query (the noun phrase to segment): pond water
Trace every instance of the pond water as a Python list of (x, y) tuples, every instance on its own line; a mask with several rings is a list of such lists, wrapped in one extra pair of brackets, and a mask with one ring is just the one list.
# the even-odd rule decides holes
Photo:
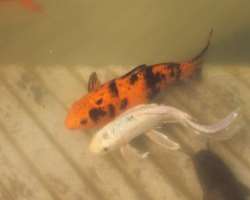
[(170, 0), (164, 1), (160, 0), (154, 1), (143, 0), (133, 1), (90, 1), (86, 0), (34, 1), (35, 5), (39, 5), (39, 10), (33, 8), (28, 0), (25, 4), (19, 0), (0, 1), (0, 135), (0, 199), (82, 199), (127, 200), (144, 199), (149, 200), (160, 199), (203, 200), (203, 191), (191, 158), (197, 151), (208, 148), (208, 139), (195, 134), (191, 131), (175, 124), (167, 124), (161, 130), (182, 145), (181, 151), (167, 151), (152, 143), (142, 136), (133, 143), (141, 150), (150, 152), (150, 156), (143, 161), (132, 158), (126, 162), (118, 151), (104, 156), (97, 156), (90, 153), (88, 147), (91, 137), (97, 131), (68, 130), (64, 125), (65, 116), (72, 103), (87, 92), (88, 77), (95, 70), (103, 82), (124, 74), (137, 65), (176, 61), (184, 61), (192, 57), (205, 46), (210, 29), (214, 31), (209, 48), (202, 67), (202, 74), (198, 79), (187, 81), (169, 88), (156, 98), (155, 102), (175, 106), (191, 114), (197, 121), (207, 124), (215, 122), (238, 108), (239, 118), (225, 131), (234, 136), (225, 141), (209, 140), (209, 149), (221, 158), (240, 182), (250, 188), (250, 138), (248, 121), (250, 117), (250, 89), (250, 24), (249, 17), (250, 1), (201, 1), (193, 0), (186, 2)]

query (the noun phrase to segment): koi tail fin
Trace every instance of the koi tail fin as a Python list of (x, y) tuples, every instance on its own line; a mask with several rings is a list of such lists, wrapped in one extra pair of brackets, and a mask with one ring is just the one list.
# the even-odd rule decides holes
[(213, 29), (210, 30), (212, 31), (210, 31), (206, 46), (194, 57), (188, 61), (180, 64), (180, 78), (181, 80), (185, 80), (190, 78), (198, 72), (202, 71), (201, 70), (200, 66), (203, 60), (203, 58), (209, 47), (211, 38), (213, 33)]
[[(202, 125), (195, 122), (190, 118), (186, 118), (185, 122), (184, 123), (185, 126), (188, 126), (192, 128), (196, 131), (196, 133), (200, 135), (200, 134), (205, 135), (209, 137), (215, 136), (214, 135), (214, 134), (225, 129), (235, 120), (238, 115), (238, 111), (234, 111), (228, 115), (223, 119), (216, 123), (209, 125)], [(227, 138), (227, 135), (222, 135), (224, 134), (220, 135), (222, 139)]]
[(211, 29), (209, 33), (209, 34), (206, 46), (194, 57), (188, 62), (190, 62), (194, 64), (201, 64), (199, 63), (203, 60), (202, 59), (207, 51), (209, 47), (211, 39), (213, 33), (213, 29)]

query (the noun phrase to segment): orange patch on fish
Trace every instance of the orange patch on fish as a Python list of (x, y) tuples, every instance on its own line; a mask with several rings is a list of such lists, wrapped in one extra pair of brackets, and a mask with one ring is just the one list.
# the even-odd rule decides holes
[(100, 127), (104, 125), (126, 110), (139, 104), (146, 103), (156, 96), (160, 92), (172, 84), (179, 81), (191, 78), (200, 67), (199, 66), (202, 57), (208, 48), (212, 31), (211, 31), (208, 42), (204, 49), (196, 56), (192, 59), (186, 62), (180, 63), (175, 62), (150, 65), (142, 65), (138, 66), (126, 74), (100, 85), (95, 73), (92, 74), (89, 83), (89, 93), (74, 103), (69, 111), (65, 121), (66, 128), (75, 129), (80, 128), (87, 129), (96, 127)]
[(20, 0), (21, 5), (28, 10), (36, 12), (38, 12), (42, 11), (42, 7), (41, 5), (37, 3), (32, 0)]
[(33, 0), (0, 0), (0, 3), (18, 3), (24, 8), (27, 10), (34, 12), (42, 12), (43, 10), (42, 6), (38, 3), (37, 3)]

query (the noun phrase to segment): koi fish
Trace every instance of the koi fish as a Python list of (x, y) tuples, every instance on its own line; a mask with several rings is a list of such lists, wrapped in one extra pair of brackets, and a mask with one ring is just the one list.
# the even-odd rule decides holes
[(42, 11), (42, 6), (40, 4), (36, 3), (32, 0), (20, 0), (20, 4), (25, 8), (28, 10), (38, 12)]
[(200, 70), (199, 64), (202, 62), (202, 58), (209, 46), (212, 30), (209, 35), (209, 38), (207, 43), (200, 53), (190, 60), (182, 63), (174, 62), (165, 63), (150, 65), (142, 65), (138, 66), (126, 74), (124, 75), (109, 81), (101, 85), (96, 73), (92, 73), (89, 79), (88, 89), (89, 93), (73, 104), (66, 118), (65, 123), (66, 127), (72, 129), (82, 128), (85, 129), (102, 126), (107, 123), (126, 110), (140, 104), (146, 103), (155, 97), (158, 93), (174, 83), (191, 78), (196, 72)]
[(37, 3), (32, 0), (0, 0), (0, 2), (19, 2), (22, 7), (28, 10), (36, 12), (39, 12), (43, 10), (41, 5)]
[(239, 182), (235, 176), (228, 167), (217, 155), (212, 152), (208, 150), (201, 150), (193, 156), (194, 166), (197, 172), (198, 178), (202, 187), (203, 191), (203, 200), (247, 200), (250, 194), (249, 188)]
[[(130, 109), (116, 118), (116, 119), (109, 123), (97, 132), (97, 133), (92, 140), (89, 148), (91, 152), (96, 153), (104, 153), (120, 148), (122, 153), (132, 150), (136, 153), (136, 149), (135, 149), (129, 145), (129, 142), (139, 135), (144, 134), (155, 143), (160, 145), (169, 149), (175, 150), (179, 148), (179, 144), (171, 140), (165, 135), (158, 131), (154, 130), (154, 127), (159, 127), (162, 123), (166, 123), (171, 122), (180, 123), (185, 126), (194, 129), (196, 134), (202, 133), (203, 135), (212, 136), (212, 134), (222, 130), (228, 127), (238, 114), (237, 112), (233, 112), (226, 117), (222, 120), (217, 123), (210, 125), (202, 125), (197, 123), (193, 121), (192, 117), (188, 114), (174, 107), (162, 105), (152, 104), (142, 104)], [(144, 154), (142, 157), (146, 156)]]

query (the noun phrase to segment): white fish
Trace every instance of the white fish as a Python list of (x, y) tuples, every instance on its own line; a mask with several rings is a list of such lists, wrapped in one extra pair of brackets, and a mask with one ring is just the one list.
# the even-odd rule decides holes
[[(190, 115), (174, 107), (162, 105), (152, 104), (143, 104), (145, 105), (140, 105), (133, 108), (124, 113), (98, 131), (92, 140), (90, 146), (90, 151), (94, 153), (106, 153), (116, 149), (120, 149), (123, 154), (128, 151), (133, 151), (138, 152), (135, 148), (129, 145), (129, 142), (139, 135), (144, 134), (150, 139), (154, 142), (168, 149), (175, 150), (180, 148), (179, 144), (169, 139), (166, 135), (159, 132), (160, 131), (153, 130), (153, 128), (158, 127), (163, 123), (170, 123), (168, 122), (180, 123), (185, 126), (192, 127), (195, 131), (195, 133), (202, 133), (208, 135), (222, 130), (228, 127), (233, 120), (237, 117), (238, 113), (234, 112), (231, 113), (226, 117), (217, 123), (210, 125), (202, 125), (197, 123), (193, 121)], [(142, 155), (142, 157), (146, 157), (147, 153)]]

